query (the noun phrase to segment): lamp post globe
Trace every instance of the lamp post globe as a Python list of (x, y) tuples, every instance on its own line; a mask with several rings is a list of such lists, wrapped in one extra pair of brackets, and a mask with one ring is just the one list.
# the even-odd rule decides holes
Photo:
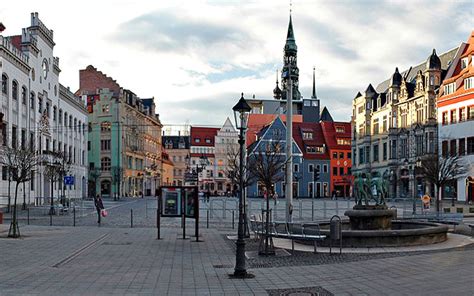
[(245, 139), (244, 135), (245, 133), (247, 122), (247, 115), (252, 110), (244, 98), (244, 96), (242, 92), (241, 97), (237, 103), (233, 108), (236, 128), (240, 130), (238, 143), (240, 149), (239, 162), (239, 213), (238, 234), (238, 238), (236, 244), (236, 263), (234, 271), (234, 277), (246, 277), (247, 275), (245, 257), (244, 223), (244, 205), (243, 207), (244, 193), (244, 168), (243, 163), (244, 159)]

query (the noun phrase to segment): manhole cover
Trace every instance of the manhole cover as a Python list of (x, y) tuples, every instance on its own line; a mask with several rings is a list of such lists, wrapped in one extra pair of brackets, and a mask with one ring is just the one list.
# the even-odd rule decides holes
[(267, 290), (268, 294), (268, 295), (273, 296), (330, 296), (334, 295), (330, 292), (318, 286), (319, 287), (307, 287), (297, 288), (281, 289), (277, 289)]

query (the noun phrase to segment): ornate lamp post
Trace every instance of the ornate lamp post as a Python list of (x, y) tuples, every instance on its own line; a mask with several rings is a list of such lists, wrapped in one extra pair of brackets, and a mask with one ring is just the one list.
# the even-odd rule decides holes
[(243, 206), (244, 192), (244, 168), (243, 164), (244, 160), (245, 138), (245, 132), (247, 125), (247, 119), (248, 113), (252, 110), (245, 100), (242, 93), (241, 97), (237, 104), (233, 108), (236, 128), (240, 131), (238, 143), (240, 147), (239, 170), (240, 170), (239, 181), (239, 213), (238, 234), (238, 238), (236, 244), (236, 263), (234, 271), (234, 276), (243, 278), (247, 276), (245, 257), (244, 225), (244, 210)]

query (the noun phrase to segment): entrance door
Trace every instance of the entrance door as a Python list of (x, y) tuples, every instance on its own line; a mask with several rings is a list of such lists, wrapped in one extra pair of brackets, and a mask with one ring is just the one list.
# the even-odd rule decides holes
[(105, 180), (101, 182), (101, 193), (102, 197), (110, 197), (111, 189), (111, 182), (109, 180)]

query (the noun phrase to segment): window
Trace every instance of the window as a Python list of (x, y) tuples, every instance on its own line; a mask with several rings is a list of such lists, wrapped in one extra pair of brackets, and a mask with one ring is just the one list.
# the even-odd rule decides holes
[(443, 112), (442, 115), (442, 123), (443, 125), (447, 125), (448, 123), (448, 112), (446, 111), (447, 112)]
[(18, 85), (17, 81), (13, 80), (12, 85), (12, 99), (14, 100), (18, 100)]
[(444, 86), (444, 94), (447, 95), (454, 93), (455, 89), (455, 83), (451, 83), (449, 84)]
[(26, 130), (22, 129), (21, 132), (21, 148), (24, 149), (26, 144)]
[(109, 139), (107, 140), (101, 140), (101, 151), (110, 151), (111, 147), (111, 140)]
[(388, 151), (387, 147), (387, 143), (385, 141), (383, 144), (383, 159), (384, 161), (387, 160)]
[(468, 63), (468, 58), (466, 57), (462, 59), (461, 60), (461, 69), (463, 69), (467, 67)]
[(53, 108), (53, 120), (56, 121), (57, 119), (57, 108), (55, 105)]
[(450, 113), (450, 123), (452, 124), (456, 123), (457, 119), (456, 121), (456, 110), (454, 109), (455, 110), (451, 110)]
[(408, 141), (405, 137), (404, 139), (400, 139), (400, 157), (403, 158), (408, 158)]
[(364, 148), (359, 148), (359, 164), (364, 164), (365, 160), (364, 162)]
[(88, 141), (87, 148), (88, 146), (87, 150), (90, 151), (91, 149), (91, 141)]
[(339, 152), (339, 159), (344, 159), (344, 153), (343, 152)]
[(337, 144), (340, 145), (351, 145), (351, 140), (349, 139), (337, 138)]
[(351, 159), (351, 154), (353, 153), (349, 152), (347, 154), (347, 158), (350, 159)]
[(469, 77), (464, 80), (464, 89), (470, 89), (474, 87), (474, 77)]
[(442, 144), (442, 156), (446, 157), (448, 154), (448, 141), (443, 141)]
[(303, 134), (303, 139), (305, 140), (309, 139), (313, 139), (313, 133), (311, 132), (305, 132), (301, 133)]
[(2, 74), (2, 93), (6, 95), (8, 94), (8, 77), (4, 74)]
[(11, 138), (12, 142), (11, 144), (12, 148), (17, 148), (17, 128), (16, 126), (12, 126), (12, 134)]
[(196, 143), (200, 143), (200, 138), (195, 138), (194, 140)]
[(466, 150), (465, 145), (466, 143), (465, 138), (461, 138), (460, 140), (459, 138), (459, 156), (463, 156), (465, 154)]
[(103, 104), (102, 107), (102, 113), (109, 113), (110, 109), (110, 108), (109, 104)]
[(402, 128), (406, 128), (407, 126), (407, 111), (408, 110), (405, 109), (401, 110), (401, 126)]
[(394, 159), (397, 158), (397, 140), (393, 140), (391, 141), (390, 150), (390, 159)]
[(101, 160), (101, 167), (102, 171), (110, 171), (111, 167), (111, 159), (108, 157), (103, 157)]
[(384, 116), (383, 117), (382, 130), (383, 132), (387, 132), (388, 130), (388, 124), (387, 117), (386, 115)]
[(376, 162), (374, 161), (379, 161), (379, 146), (380, 145), (377, 144), (373, 145), (373, 161)]
[(207, 138), (205, 140), (206, 143), (211, 143), (211, 139)]
[(101, 123), (101, 131), (106, 132), (110, 132), (111, 130), (111, 123), (109, 121), (105, 121)]
[(461, 107), (460, 109), (459, 107), (459, 122), (465, 121), (466, 119), (466, 109), (465, 107)]
[(456, 139), (452, 140), (450, 142), (450, 154), (451, 156), (455, 156), (457, 151), (456, 143)]
[(328, 166), (329, 165), (325, 164), (323, 166), (323, 173), (327, 173), (328, 171)]
[(41, 113), (43, 112), (43, 102), (41, 97), (38, 97), (38, 112)]
[(364, 125), (365, 124), (360, 124), (358, 130), (359, 134), (359, 138), (365, 137), (364, 136), (365, 132)]
[(470, 106), (468, 106), (467, 109), (467, 119), (470, 120), (474, 120), (474, 105)]
[(45, 109), (47, 117), (50, 118), (50, 103), (48, 102), (46, 102), (46, 106)]
[(30, 108), (34, 110), (35, 102), (35, 96), (34, 92), (31, 92), (30, 95)]
[(423, 155), (423, 135), (416, 135), (415, 137), (416, 151), (416, 155), (419, 156)]
[(373, 134), (375, 135), (379, 134), (379, 119), (374, 119), (373, 124)]
[(333, 159), (337, 159), (338, 158), (338, 154), (339, 153), (335, 152), (333, 154)]
[(339, 170), (339, 175), (342, 176), (344, 175), (344, 167), (340, 167)]
[(342, 126), (336, 126), (336, 133), (344, 133), (345, 132), (345, 128)]
[(298, 164), (294, 164), (294, 170), (292, 171), (296, 172), (299, 172), (299, 165)]
[(308, 167), (308, 172), (313, 172), (314, 171), (314, 167), (313, 164), (309, 164)]
[(474, 137), (470, 137), (468, 138), (467, 139), (467, 154), (474, 154)]
[(336, 176), (338, 175), (338, 168), (337, 167), (333, 167), (333, 175)]

